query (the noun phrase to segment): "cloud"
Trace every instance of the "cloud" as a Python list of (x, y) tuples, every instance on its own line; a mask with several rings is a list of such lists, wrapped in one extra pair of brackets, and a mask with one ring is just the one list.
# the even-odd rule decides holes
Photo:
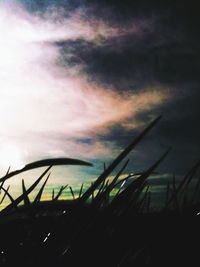
[[(61, 41), (84, 39), (98, 43), (101, 38), (105, 40), (123, 33), (121, 29), (110, 26), (100, 21), (83, 19), (78, 12), (69, 17), (62, 17), (60, 12), (58, 17), (55, 11), (41, 15), (29, 13), (21, 7), (11, 2), (7, 5), (0, 5), (0, 32), (1, 36), (0, 43), (0, 122), (1, 126), (0, 135), (0, 164), (5, 165), (17, 165), (24, 164), (28, 159), (32, 160), (38, 157), (51, 156), (63, 156), (67, 154), (80, 157), (102, 157), (111, 153), (108, 147), (97, 139), (99, 134), (104, 134), (116, 124), (121, 124), (125, 127), (130, 127), (129, 119), (134, 117), (139, 113), (161, 104), (167, 97), (165, 93), (161, 93), (154, 89), (134, 94), (125, 91), (120, 93), (112, 88), (106, 88), (90, 80), (84, 72), (81, 64), (75, 67), (63, 66), (61, 49), (54, 43)], [(93, 142), (88, 144), (76, 141), (84, 138), (94, 138)], [(136, 121), (131, 127), (137, 127)]]

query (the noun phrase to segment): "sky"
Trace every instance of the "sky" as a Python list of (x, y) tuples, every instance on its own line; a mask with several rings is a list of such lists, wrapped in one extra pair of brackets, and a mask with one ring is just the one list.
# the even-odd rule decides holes
[[(163, 114), (163, 119), (130, 155), (130, 161), (127, 172), (142, 171), (151, 165), (170, 145), (174, 149), (159, 169), (160, 173), (165, 175), (175, 173), (180, 176), (199, 159), (200, 153), (199, 101), (200, 97), (199, 84), (200, 56), (199, 47), (200, 43), (198, 9), (192, 1), (189, 5), (183, 1), (165, 1), (162, 5), (157, 1), (125, 1), (48, 0), (44, 1), (38, 0), (17, 1), (4, 0), (0, 2), (0, 149), (0, 159), (1, 177), (10, 165), (13, 170), (35, 160), (57, 157), (71, 157), (85, 160), (94, 163), (94, 168), (55, 168), (51, 182), (55, 184), (62, 183), (76, 184), (81, 181), (88, 181), (98, 175), (103, 170), (103, 162), (109, 163), (155, 117)], [(18, 178), (8, 181), (17, 186)], [(28, 182), (32, 180), (28, 177)]]

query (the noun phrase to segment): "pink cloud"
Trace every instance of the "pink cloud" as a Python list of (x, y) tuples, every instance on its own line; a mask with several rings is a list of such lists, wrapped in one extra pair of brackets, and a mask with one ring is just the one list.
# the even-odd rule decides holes
[[(86, 21), (77, 13), (67, 19), (60, 17), (59, 21), (53, 14), (42, 17), (27, 13), (22, 7), (0, 5), (0, 33), (2, 37), (0, 41), (0, 120), (1, 127), (0, 132), (0, 165), (3, 158), (4, 165), (16, 165), (24, 163), (29, 159), (46, 156), (63, 156), (67, 154), (80, 157), (102, 157), (111, 153), (111, 148), (95, 140), (92, 145), (77, 143), (77, 138), (95, 137), (108, 131), (113, 125), (118, 124), (132, 128), (137, 127), (137, 123), (133, 118), (142, 111), (148, 110), (159, 105), (166, 100), (167, 94), (159, 92), (156, 88), (137, 94), (125, 94), (117, 92), (111, 88), (104, 88), (90, 81), (86, 75), (81, 74), (82, 65), (74, 68), (64, 67), (59, 63), (61, 52), (58, 47), (53, 44), (54, 41), (71, 40), (82, 38), (99, 43), (99, 36), (106, 39), (123, 33), (122, 29), (107, 25), (102, 22)], [(57, 136), (65, 136), (65, 140), (59, 140)], [(12, 157), (8, 156), (12, 153)]]

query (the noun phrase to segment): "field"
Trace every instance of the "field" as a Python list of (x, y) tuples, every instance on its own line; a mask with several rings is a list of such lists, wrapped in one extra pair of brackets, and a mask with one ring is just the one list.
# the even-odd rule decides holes
[[(132, 173), (122, 178), (129, 161), (125, 159), (128, 155), (162, 117), (158, 117), (127, 147), (117, 157), (102, 173), (85, 191), (82, 185), (77, 196), (70, 187), (73, 200), (60, 200), (65, 187), (64, 185), (57, 194), (53, 193), (51, 201), (40, 201), (49, 177), (49, 170), (56, 165), (90, 165), (90, 163), (70, 158), (49, 159), (30, 163), (20, 170), (12, 172), (8, 171), (6, 175), (0, 179), (1, 199), (1, 205), (7, 195), (11, 202), (0, 213), (1, 236), (0, 241), (0, 266), (115, 266), (148, 266), (179, 265), (186, 264), (193, 267), (198, 260), (198, 247), (195, 242), (199, 240), (200, 183), (199, 176), (200, 161), (196, 162), (180, 181), (176, 181), (176, 176), (166, 184), (166, 190), (165, 203), (160, 210), (153, 209), (148, 182), (148, 178), (152, 176), (159, 165), (163, 162), (170, 152), (170, 148), (146, 170), (141, 173)], [(23, 194), (15, 199), (9, 194), (9, 188), (4, 188), (4, 182), (16, 175), (32, 169), (47, 166), (47, 168), (29, 189), (25, 187), (24, 181), (22, 181)], [(34, 200), (30, 202), (29, 195), (44, 178), (42, 185)], [(110, 179), (111, 174), (119, 164), (120, 169), (114, 178)]]

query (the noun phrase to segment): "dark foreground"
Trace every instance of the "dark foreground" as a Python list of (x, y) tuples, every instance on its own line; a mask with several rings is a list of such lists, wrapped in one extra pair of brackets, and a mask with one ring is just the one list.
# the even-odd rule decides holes
[(122, 216), (113, 214), (107, 211), (96, 211), (92, 208), (88, 206), (81, 209), (74, 204), (66, 205), (63, 201), (58, 209), (54, 210), (53, 208), (48, 209), (49, 213), (41, 206), (36, 209), (32, 208), (27, 209), (23, 208), (9, 216), (1, 217), (0, 260), (0, 266), (99, 266), (183, 266), (196, 266), (199, 260), (200, 218), (197, 214), (197, 207), (191, 212), (187, 211), (183, 214), (178, 215), (172, 212), (167, 212), (143, 214), (131, 214), (128, 212)]
[[(158, 117), (118, 155), (108, 167), (104, 166), (104, 170), (96, 180), (85, 191), (81, 185), (79, 195), (75, 196), (71, 186), (70, 190), (74, 201), (59, 201), (59, 198), (66, 186), (62, 186), (56, 196), (52, 191), (52, 200), (48, 202), (41, 202), (41, 197), (49, 176), (47, 176), (33, 202), (30, 202), (29, 195), (48, 173), (53, 165), (83, 165), (90, 166), (91, 164), (76, 159), (64, 158), (43, 160), (31, 163), (19, 170), (7, 173), (4, 177), (0, 178), (0, 188), (4, 193), (0, 204), (7, 195), (11, 203), (0, 212), (0, 267), (11, 266), (30, 267), (51, 266), (66, 267), (89, 266), (93, 267), (98, 266), (114, 267), (127, 266), (198, 266), (199, 257), (200, 223), (200, 184), (199, 174), (200, 159), (178, 182), (174, 174), (172, 181), (168, 181), (166, 188), (166, 195), (162, 210), (155, 212), (151, 206), (151, 193), (149, 189), (148, 178), (153, 174), (169, 153), (170, 148), (158, 158), (152, 166), (140, 173), (130, 173), (124, 178), (120, 178), (128, 164), (128, 160), (123, 162), (126, 157), (162, 117)], [(22, 179), (22, 195), (14, 199), (4, 187), (4, 182), (17, 174), (39, 167), (48, 167), (36, 181), (27, 189)], [(111, 181), (110, 174), (116, 172), (114, 177)], [(23, 202), (23, 207), (18, 206)]]

